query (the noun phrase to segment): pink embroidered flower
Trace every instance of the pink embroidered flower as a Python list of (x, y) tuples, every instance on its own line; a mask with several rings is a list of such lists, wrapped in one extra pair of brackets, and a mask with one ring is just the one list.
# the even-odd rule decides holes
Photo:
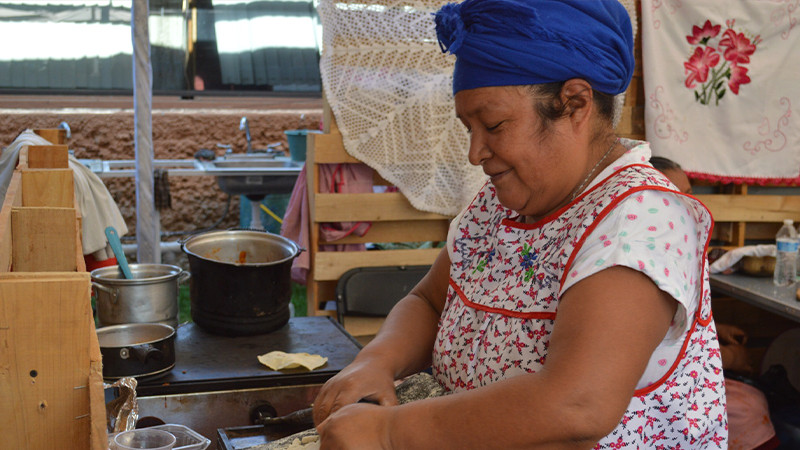
[(742, 33), (736, 33), (733, 29), (728, 29), (723, 33), (723, 37), (719, 42), (719, 47), (721, 51), (723, 47), (727, 47), (724, 51), (723, 55), (724, 59), (733, 63), (750, 63), (750, 56), (755, 52), (756, 46)]
[(715, 49), (708, 47), (696, 47), (694, 54), (690, 57), (689, 61), (684, 63), (685, 71), (688, 75), (685, 81), (686, 88), (695, 88), (696, 82), (705, 83), (708, 79), (709, 69), (717, 65), (720, 59), (720, 56)]
[(737, 32), (734, 28), (736, 19), (729, 19), (725, 21), (726, 29), (720, 34), (721, 25), (714, 25), (707, 19), (702, 27), (692, 26), (692, 35), (686, 36), (687, 42), (695, 46), (688, 60), (684, 62), (685, 74), (685, 87), (694, 90), (695, 101), (703, 105), (718, 105), (729, 89), (734, 95), (738, 95), (740, 85), (750, 83), (750, 78), (747, 74), (748, 68), (744, 66), (750, 62), (751, 57), (762, 40), (760, 35), (751, 38), (746, 36), (743, 32)]
[(721, 25), (712, 26), (710, 20), (706, 20), (702, 29), (696, 25), (692, 27), (692, 36), (686, 36), (688, 43), (694, 45), (701, 44), (705, 44), (709, 39), (718, 35), (721, 29)]
[(751, 78), (747, 75), (748, 69), (735, 63), (730, 67), (731, 73), (731, 77), (728, 83), (728, 85), (733, 93), (738, 95), (739, 89), (740, 84), (747, 84), (751, 82)]

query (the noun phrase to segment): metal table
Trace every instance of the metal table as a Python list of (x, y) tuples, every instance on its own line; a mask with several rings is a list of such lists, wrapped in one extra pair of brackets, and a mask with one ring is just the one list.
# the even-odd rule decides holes
[[(184, 324), (178, 328), (175, 344), (176, 360), (175, 368), (158, 378), (140, 380), (137, 389), (137, 395), (144, 396), (299, 385), (321, 384), (337, 373), (352, 361), (360, 349), (359, 343), (336, 322), (328, 317), (300, 317), (291, 319), (287, 325), (270, 333), (252, 336), (234, 337), (221, 336), (208, 333), (193, 323)], [(275, 372), (258, 362), (257, 356), (274, 350), (280, 350), (288, 353), (305, 352), (329, 357), (325, 366), (311, 371), (301, 368)]]
[(755, 277), (739, 274), (724, 275), (720, 274), (710, 274), (710, 286), (713, 291), (733, 297), (800, 323), (800, 302), (796, 297), (796, 292), (800, 285), (796, 284), (784, 287), (775, 286), (771, 277)]

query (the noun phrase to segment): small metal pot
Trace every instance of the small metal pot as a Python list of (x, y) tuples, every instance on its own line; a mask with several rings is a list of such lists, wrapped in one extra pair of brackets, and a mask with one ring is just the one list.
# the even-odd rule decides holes
[(105, 326), (130, 323), (162, 323), (176, 328), (178, 324), (178, 286), (192, 275), (177, 266), (164, 264), (130, 264), (133, 279), (125, 279), (116, 265), (96, 269), (91, 272), (92, 283), (96, 294), (96, 304), (99, 326)]
[(103, 378), (108, 379), (115, 379), (123, 377), (148, 377), (164, 373), (172, 369), (175, 364), (175, 352), (174, 348), (175, 330), (170, 326), (158, 323), (132, 323), (98, 328), (97, 333), (103, 364)]

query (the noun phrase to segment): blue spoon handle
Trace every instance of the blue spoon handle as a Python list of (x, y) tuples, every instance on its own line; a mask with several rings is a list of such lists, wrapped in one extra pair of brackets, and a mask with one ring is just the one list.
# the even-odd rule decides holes
[(109, 243), (116, 258), (120, 269), (125, 279), (132, 279), (133, 277), (124, 254), (119, 236), (115, 228), (110, 226), (105, 229), (105, 233)]

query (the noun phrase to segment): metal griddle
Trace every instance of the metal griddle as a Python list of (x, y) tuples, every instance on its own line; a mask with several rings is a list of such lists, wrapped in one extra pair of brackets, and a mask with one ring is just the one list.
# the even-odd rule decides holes
[[(194, 324), (183, 325), (178, 330), (175, 344), (176, 366), (162, 377), (139, 380), (137, 391), (140, 420), (182, 424), (212, 440), (209, 450), (217, 449), (217, 429), (232, 427), (251, 427), (250, 432), (257, 432), (262, 439), (268, 438), (264, 431), (270, 431), (272, 440), (301, 430), (288, 427), (273, 427), (267, 430), (262, 426), (253, 427), (252, 411), (266, 404), (274, 408), (276, 415), (285, 415), (309, 406), (324, 382), (337, 373), (353, 360), (360, 348), (358, 342), (330, 317), (302, 317), (290, 319), (287, 325), (273, 332), (256, 336), (236, 337), (218, 336), (206, 332)], [(257, 362), (257, 356), (273, 350), (319, 354), (329, 358), (326, 365), (315, 370), (295, 369), (276, 372)]]
[[(214, 391), (314, 384), (321, 384), (341, 370), (352, 361), (360, 349), (360, 344), (336, 322), (329, 317), (301, 317), (290, 319), (289, 323), (278, 330), (262, 335), (236, 337), (220, 336), (205, 332), (193, 322), (179, 326), (175, 343), (176, 363), (173, 369), (161, 377), (141, 380), (137, 388), (137, 397), (145, 396)], [(277, 349), (288, 353), (303, 352), (322, 355), (329, 358), (326, 365), (313, 371), (302, 369), (293, 369), (281, 371), (273, 371), (258, 362), (257, 356)]]

